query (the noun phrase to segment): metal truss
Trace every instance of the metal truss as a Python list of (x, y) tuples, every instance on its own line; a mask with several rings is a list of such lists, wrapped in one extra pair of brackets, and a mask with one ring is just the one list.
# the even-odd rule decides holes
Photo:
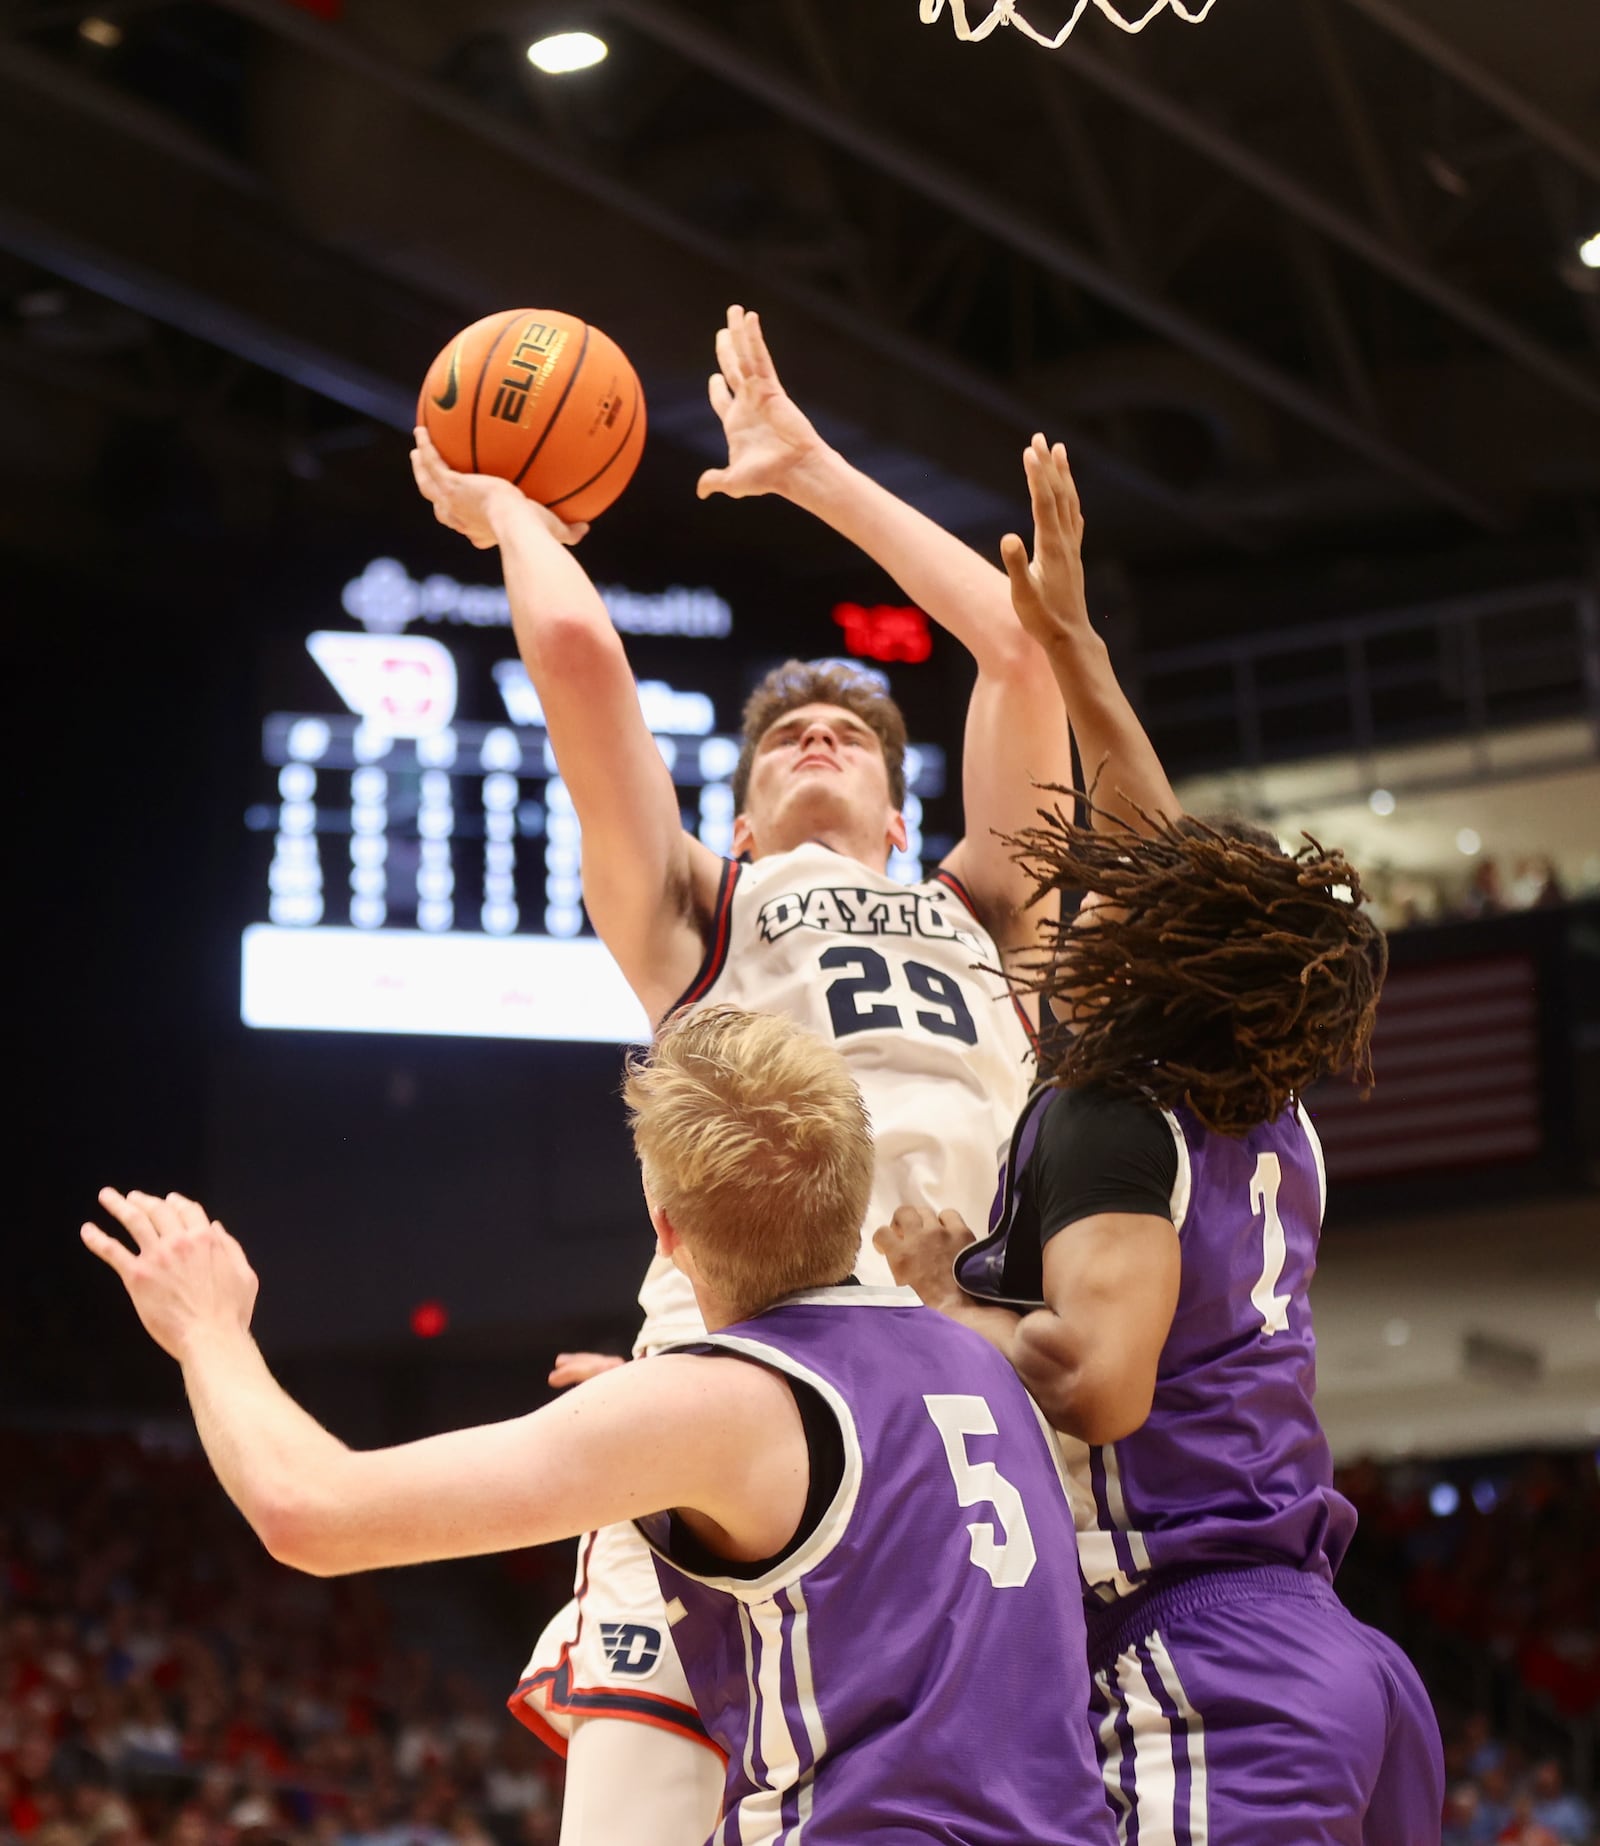
[(1152, 333), (1193, 354), (1296, 419), (1430, 497), (1488, 528), (1503, 522), (1501, 512), (1476, 493), (1388, 439), (1301, 378), (1261, 358), (1248, 347), (1018, 206), (1005, 194), (976, 184), (962, 169), (932, 151), (891, 135), (745, 51), (738, 43), (665, 0), (606, 0), (607, 8), (644, 33), (924, 199), (1010, 249), (1043, 272), (1082, 289)]
[[(1384, 330), (1396, 314), (1448, 359), (1505, 361), (1565, 417), (1600, 415), (1600, 373), (1563, 327), (1600, 337), (1600, 304), (1562, 296), (1537, 326), (1466, 279), (1440, 237), (1470, 232), (1472, 202), (1438, 195), (1419, 211), (1416, 182), (1425, 146), (1425, 128), (1370, 119), (1353, 62), (1373, 28), (1402, 40), (1436, 84), (1509, 128), (1509, 146), (1482, 159), (1528, 158), (1551, 224), (1578, 223), (1600, 156), (1387, 0), (1281, 0), (1353, 182), (1340, 198), (1219, 113), (1201, 113), (1121, 41), (1106, 50), (1079, 33), (1066, 57), (1016, 49), (1018, 132), (1055, 161), (1056, 196), (1007, 184), (1007, 144), (983, 133), (962, 148), (900, 106), (867, 17), (798, 0), (593, 0), (594, 11), (622, 22), (641, 53), (601, 124), (548, 90), (535, 99), (505, 68), (520, 10), (483, 0), (420, 35), (485, 51), (431, 62), (401, 50), (405, 32), (362, 33), (275, 0), (211, 0), (266, 44), (283, 45), (599, 209), (599, 224), (645, 234), (659, 257), (647, 284), (664, 304), (689, 274), (715, 272), (827, 332), (934, 421), (942, 404), (1017, 435), (1048, 421), (1092, 473), (1191, 531), (1246, 551), (1267, 543), (1276, 523), (1334, 500), (1446, 510), (1489, 531), (1511, 523), (1511, 507), (1396, 412), (1390, 382), (1401, 365)], [(400, 256), (366, 247), (359, 261), (295, 224), (254, 168), (164, 111), (16, 36), (68, 21), (64, 8), (0, 6), (0, 245), (269, 369), (381, 425), (409, 428), (417, 352), (448, 333), (466, 300), (443, 266), (431, 296)], [(1194, 280), (1227, 239), (1264, 233), (1273, 255), (1271, 312), (1284, 316), (1284, 336), (1264, 342)], [(1244, 463), (1238, 470), (1188, 469), (1150, 435), (1151, 413), (1172, 409), (1228, 433)], [(1208, 171), (1184, 196), (1144, 182), (1166, 209), (1158, 229), (1127, 197), (1160, 162), (1195, 156)], [(729, 168), (726, 191), (751, 195), (750, 222), (699, 207), (684, 176)], [(742, 145), (754, 155), (747, 173), (729, 161)]]
[[(753, 281), (765, 295), (786, 301), (866, 348), (874, 358), (943, 393), (989, 413), (1017, 432), (1031, 429), (1041, 410), (981, 371), (830, 293), (760, 260), (758, 254), (657, 201), (586, 148), (484, 110), (479, 101), (434, 78), (416, 72), (343, 31), (286, 8), (274, 0), (216, 0), (219, 5), (297, 43), (544, 176), (554, 178), (626, 220), (663, 237), (691, 256)], [(1240, 549), (1254, 549), (1255, 538), (1086, 430), (1070, 430), (1076, 453), (1132, 493), (1212, 537)]]

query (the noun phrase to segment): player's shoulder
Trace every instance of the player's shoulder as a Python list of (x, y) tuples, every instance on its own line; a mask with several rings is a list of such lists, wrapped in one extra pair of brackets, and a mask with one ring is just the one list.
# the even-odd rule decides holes
[(1101, 1084), (1073, 1087), (1057, 1085), (1043, 1102), (1035, 1158), (1044, 1159), (1105, 1144), (1107, 1137), (1155, 1146), (1171, 1144), (1176, 1119), (1145, 1093), (1116, 1090)]
[(623, 1382), (612, 1388), (625, 1390), (630, 1401), (656, 1421), (668, 1427), (687, 1427), (693, 1418), (713, 1415), (724, 1423), (752, 1422), (762, 1425), (792, 1409), (792, 1393), (761, 1354), (742, 1351), (702, 1335), (601, 1376)]
[(976, 896), (961, 875), (959, 859), (953, 853), (933, 868), (916, 888), (941, 904), (951, 903), (969, 920), (987, 928), (987, 924)]
[(1182, 1227), (1192, 1186), (1190, 1151), (1179, 1119), (1146, 1095), (1102, 1086), (1058, 1090), (1042, 1120), (1024, 1177), (1046, 1236), (1077, 1219), (1107, 1212), (1163, 1215)]

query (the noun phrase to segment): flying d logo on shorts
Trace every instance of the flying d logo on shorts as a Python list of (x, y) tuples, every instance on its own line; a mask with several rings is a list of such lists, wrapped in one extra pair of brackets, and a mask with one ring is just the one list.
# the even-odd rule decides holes
[(662, 1645), (661, 1631), (654, 1627), (640, 1624), (604, 1622), (600, 1624), (601, 1640), (611, 1674), (641, 1678), (653, 1672), (659, 1661)]

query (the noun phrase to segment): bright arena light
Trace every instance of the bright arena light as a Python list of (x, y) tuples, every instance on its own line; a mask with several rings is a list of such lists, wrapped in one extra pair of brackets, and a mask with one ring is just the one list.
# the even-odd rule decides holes
[(1428, 1498), (1430, 1509), (1436, 1517), (1445, 1518), (1452, 1516), (1459, 1508), (1460, 1502), (1459, 1490), (1450, 1482), (1438, 1482), (1431, 1488)]
[(528, 61), (545, 74), (564, 74), (591, 67), (605, 59), (608, 54), (607, 42), (584, 30), (549, 35), (531, 44), (527, 51)]
[(1469, 827), (1464, 827), (1456, 834), (1456, 844), (1459, 851), (1466, 856), (1475, 856), (1481, 849), (1482, 843), (1481, 838), (1477, 831)]
[(1391, 816), (1396, 810), (1396, 799), (1391, 791), (1380, 787), (1373, 790), (1369, 797), (1369, 807), (1374, 814), (1380, 817)]
[(1580, 245), (1578, 253), (1581, 263), (1592, 269), (1600, 269), (1600, 233), (1597, 233)]

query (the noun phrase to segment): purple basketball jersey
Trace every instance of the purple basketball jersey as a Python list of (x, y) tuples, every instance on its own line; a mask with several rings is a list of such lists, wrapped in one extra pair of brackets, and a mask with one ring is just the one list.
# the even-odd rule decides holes
[[(1355, 1511), (1333, 1487), (1330, 1452), (1314, 1411), (1315, 1344), (1308, 1298), (1326, 1196), (1321, 1151), (1309, 1118), (1294, 1104), (1274, 1120), (1235, 1140), (1207, 1130), (1184, 1109), (1166, 1116), (1179, 1150), (1172, 1213), (1181, 1241), (1181, 1285), (1176, 1313), (1161, 1355), (1151, 1414), (1134, 1434), (1113, 1445), (1091, 1448), (1063, 1436), (1085, 1581), (1097, 1599), (1112, 1601), (1162, 1573), (1215, 1566), (1288, 1565), (1332, 1581), (1355, 1527)], [(993, 1236), (962, 1257), (957, 1274), (971, 1293), (1000, 1296), (1006, 1232), (1002, 1202)], [(1041, 1111), (1055, 1100), (1049, 1093), (1036, 1098), (1019, 1127), (1019, 1158), (1029, 1158)]]
[(799, 1296), (687, 1349), (747, 1355), (812, 1387), (837, 1419), (843, 1436), (844, 1478), (821, 1522), (791, 1555), (757, 1579), (698, 1576), (671, 1560), (665, 1517), (640, 1522), (652, 1546), (677, 1648), (708, 1732), (729, 1757), (725, 1806), (713, 1846), (874, 1841), (886, 1846), (1113, 1846), (1091, 1728), (1082, 1593), (1059, 1464), (1035, 1409), (1004, 1359), (979, 1337), (920, 1306), (907, 1290), (842, 1287)]

